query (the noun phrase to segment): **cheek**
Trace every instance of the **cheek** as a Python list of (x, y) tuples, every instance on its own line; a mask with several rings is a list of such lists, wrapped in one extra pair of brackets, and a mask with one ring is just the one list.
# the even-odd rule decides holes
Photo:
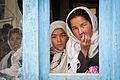
[(90, 29), (91, 30), (87, 30), (86, 33), (87, 34), (91, 37), (93, 33), (94, 32)]
[(53, 46), (56, 45), (56, 40), (55, 39), (51, 39), (52, 44)]
[(11, 47), (12, 46), (14, 45), (14, 42), (12, 41), (9, 42)]
[(65, 45), (68, 40), (68, 38), (66, 37), (61, 39), (64, 39), (62, 40)]
[(54, 39), (52, 37), (51, 40), (52, 44), (54, 41)]
[(79, 33), (76, 29), (74, 32), (73, 30), (73, 35), (76, 37), (80, 36), (79, 35)]
[(13, 50), (15, 47), (15, 46), (13, 42), (10, 42), (10, 46)]
[(84, 29), (85, 34), (90, 35), (88, 36), (92, 36), (93, 32), (91, 26), (89, 25), (90, 26), (86, 26)]
[(22, 40), (20, 40), (17, 42), (21, 45)]

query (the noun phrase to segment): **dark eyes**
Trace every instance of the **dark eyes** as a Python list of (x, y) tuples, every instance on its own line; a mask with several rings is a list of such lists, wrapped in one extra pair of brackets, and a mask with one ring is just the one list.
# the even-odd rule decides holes
[(61, 36), (66, 36), (66, 34), (61, 34)]
[(21, 37), (18, 37), (14, 38), (10, 38), (10, 41), (19, 40), (21, 40)]
[(56, 38), (56, 36), (51, 36), (51, 38)]
[(83, 26), (86, 26), (88, 24), (83, 24)]
[(72, 30), (74, 30), (79, 29), (77, 27), (73, 27)]
[(83, 24), (82, 25), (77, 27), (78, 26), (74, 26), (73, 25), (72, 30), (74, 30), (78, 29), (78, 27), (83, 28), (88, 25), (85, 23)]
[(67, 35), (64, 33), (63, 33), (59, 35), (52, 35), (51, 38), (57, 38), (57, 36), (64, 37)]

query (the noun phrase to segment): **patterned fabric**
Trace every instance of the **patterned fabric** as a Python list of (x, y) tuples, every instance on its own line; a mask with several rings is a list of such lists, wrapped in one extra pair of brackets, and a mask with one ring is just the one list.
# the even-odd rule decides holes
[[(66, 71), (67, 69), (67, 65), (66, 67), (67, 63), (66, 61), (67, 61), (66, 53), (65, 55), (65, 49), (63, 52), (59, 52), (51, 48), (50, 50), (50, 54), (52, 54), (53, 58), (51, 58), (51, 62), (52, 61), (50, 65), (50, 72), (55, 73), (64, 73), (68, 71)], [(51, 57), (51, 56), (50, 55), (50, 57)]]
[(60, 63), (62, 58), (63, 52), (61, 53), (55, 54), (53, 58), (53, 61), (51, 63), (51, 70), (56, 68)]

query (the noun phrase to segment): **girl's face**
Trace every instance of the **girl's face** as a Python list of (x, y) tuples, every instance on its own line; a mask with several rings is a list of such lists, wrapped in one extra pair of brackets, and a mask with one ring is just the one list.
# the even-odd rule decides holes
[(84, 35), (89, 35), (87, 36), (91, 37), (93, 33), (92, 28), (92, 27), (89, 21), (87, 21), (84, 17), (80, 16), (79, 16), (72, 18), (70, 21), (71, 29), (75, 37), (80, 41), (83, 34)]
[(12, 33), (10, 39), (9, 38), (10, 45), (12, 49), (12, 50), (17, 51), (17, 49), (19, 49), (21, 45), (22, 38), (21, 37), (18, 33)]
[(66, 45), (66, 43), (68, 39), (68, 38), (65, 32), (62, 28), (58, 28), (54, 30), (51, 36), (51, 40), (53, 47), (59, 51), (63, 51)]

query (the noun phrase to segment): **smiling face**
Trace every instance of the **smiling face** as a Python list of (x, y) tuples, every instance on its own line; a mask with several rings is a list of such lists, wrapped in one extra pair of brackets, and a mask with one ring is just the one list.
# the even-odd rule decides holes
[(10, 47), (13, 48), (11, 49), (15, 51), (20, 48), (21, 44), (22, 38), (18, 33), (11, 33), (11, 35), (9, 39)]
[(51, 36), (51, 41), (54, 48), (59, 51), (63, 51), (66, 45), (68, 39), (67, 35), (63, 29), (62, 28), (58, 28), (54, 30)]
[(91, 24), (90, 23), (90, 22), (83, 17), (81, 16), (77, 16), (73, 18), (70, 20), (70, 22), (71, 30), (76, 38), (79, 40), (81, 39), (81, 33), (83, 33), (90, 36), (91, 37), (93, 33)]

